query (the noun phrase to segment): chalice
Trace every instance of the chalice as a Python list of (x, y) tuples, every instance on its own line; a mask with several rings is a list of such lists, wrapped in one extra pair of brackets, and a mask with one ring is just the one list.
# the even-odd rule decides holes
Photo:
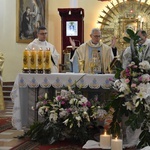
[(79, 60), (79, 63), (80, 73), (84, 73), (84, 67), (85, 61), (83, 60)]

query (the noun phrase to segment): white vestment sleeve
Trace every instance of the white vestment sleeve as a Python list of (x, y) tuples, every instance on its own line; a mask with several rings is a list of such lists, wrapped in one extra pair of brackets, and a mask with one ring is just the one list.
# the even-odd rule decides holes
[(122, 60), (122, 66), (124, 70), (129, 64), (130, 64), (132, 59), (131, 56), (131, 51), (130, 47), (127, 47), (123, 53)]
[(72, 68), (71, 67), (72, 72), (77, 73), (79, 73), (79, 69), (78, 60), (78, 56), (76, 50), (73, 56), (70, 60)]

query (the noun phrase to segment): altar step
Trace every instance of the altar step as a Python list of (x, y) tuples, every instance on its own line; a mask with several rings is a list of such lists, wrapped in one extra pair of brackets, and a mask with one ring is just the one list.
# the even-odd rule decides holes
[[(0, 117), (12, 117), (13, 111), (13, 105), (14, 105), (12, 101), (5, 101), (5, 109), (4, 110), (0, 110)], [(1, 149), (0, 148), (0, 150), (1, 150)]]
[(3, 82), (3, 91), (4, 101), (11, 101), (10, 94), (12, 90), (14, 83), (15, 82), (10, 81), (12, 82)]

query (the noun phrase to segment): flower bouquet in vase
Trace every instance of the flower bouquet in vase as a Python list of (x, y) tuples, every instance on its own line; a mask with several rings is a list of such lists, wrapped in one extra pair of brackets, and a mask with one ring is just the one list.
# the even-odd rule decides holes
[(27, 133), (25, 133), (25, 136), (29, 136), (31, 139), (39, 142), (43, 144), (47, 143), (51, 144), (57, 141), (67, 139), (73, 139), (75, 143), (76, 139), (79, 143), (85, 143), (88, 139), (92, 139), (94, 137), (95, 133), (99, 132), (99, 129), (97, 123), (98, 118), (102, 117), (106, 114), (105, 110), (101, 109), (100, 104), (100, 102), (96, 99), (90, 100), (90, 101), (80, 93), (75, 93), (69, 86), (69, 90), (64, 90), (62, 89), (59, 95), (57, 95), (54, 99), (50, 100), (47, 95), (43, 96), (39, 96), (38, 101), (35, 108), (38, 112), (38, 115), (42, 116), (45, 120), (38, 122), (36, 122), (32, 125)]
[(141, 61), (140, 60), (138, 56), (137, 45), (139, 37), (132, 30), (128, 29), (127, 32), (129, 36), (130, 37), (124, 37), (125, 41), (130, 42), (131, 55), (132, 59), (125, 69), (121, 68), (116, 73), (116, 80), (114, 80), (113, 85), (114, 93), (112, 98), (108, 103), (107, 108), (112, 109), (113, 109), (112, 120), (110, 124), (110, 129), (112, 134), (115, 135), (120, 135), (122, 130), (123, 130), (124, 139), (124, 143), (126, 147), (137, 146), (138, 148), (142, 148), (146, 146), (150, 146), (150, 91), (150, 64), (149, 62), (145, 60)]

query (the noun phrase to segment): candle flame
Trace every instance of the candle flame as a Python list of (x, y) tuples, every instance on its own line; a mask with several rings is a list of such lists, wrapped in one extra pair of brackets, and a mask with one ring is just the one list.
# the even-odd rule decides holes
[(104, 135), (107, 135), (106, 131), (105, 130)]
[(118, 136), (116, 136), (115, 140), (119, 139), (118, 138)]

